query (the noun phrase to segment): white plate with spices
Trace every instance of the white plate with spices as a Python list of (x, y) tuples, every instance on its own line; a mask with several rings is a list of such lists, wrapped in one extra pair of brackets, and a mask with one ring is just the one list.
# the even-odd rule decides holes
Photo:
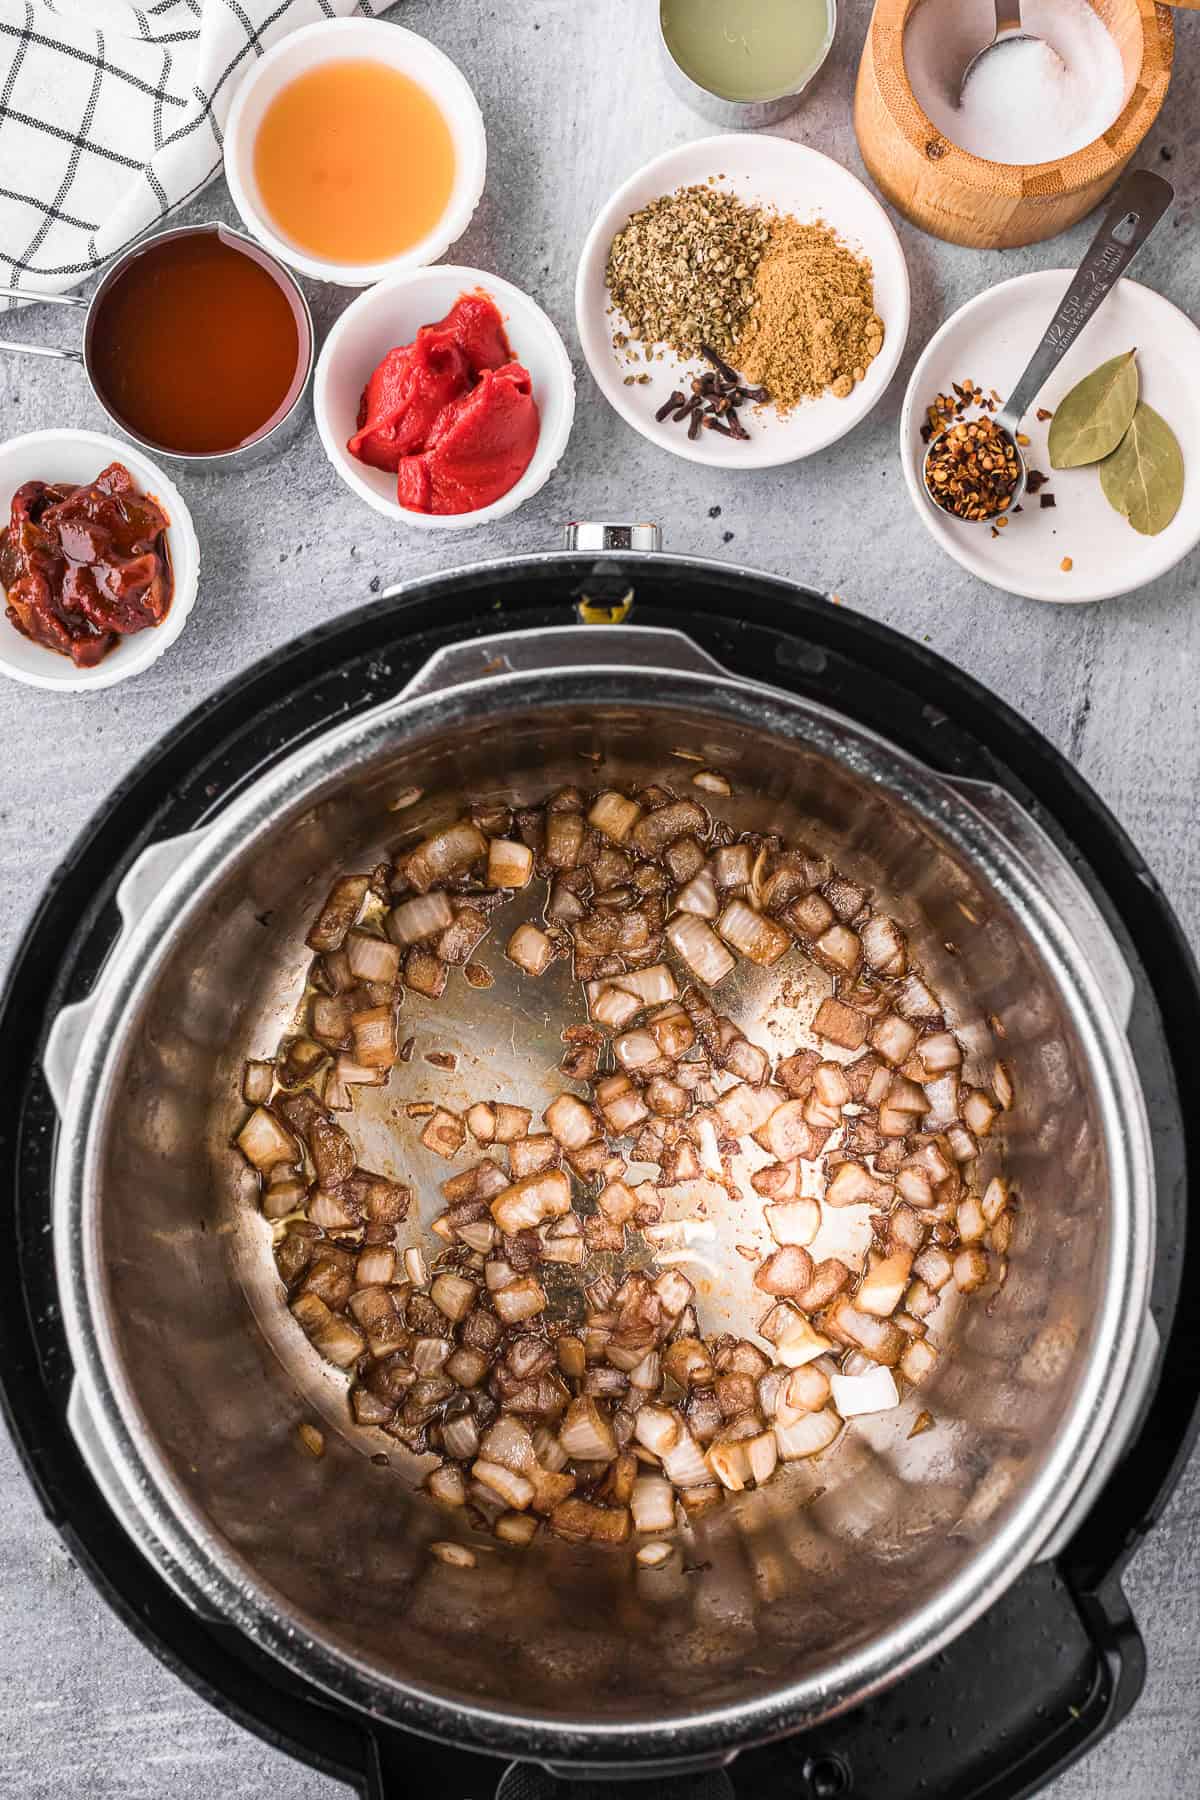
[[(882, 206), (856, 177), (830, 158), (806, 146), (769, 135), (716, 136), (679, 147), (648, 163), (613, 194), (595, 221), (584, 245), (576, 279), (576, 318), (582, 349), (595, 381), (617, 412), (647, 439), (686, 459), (727, 469), (771, 467), (801, 459), (827, 447), (859, 424), (883, 395), (895, 371), (907, 337), (910, 303), (908, 274), (901, 244)], [(645, 360), (641, 344), (614, 345), (614, 337), (626, 333), (627, 323), (614, 308), (605, 279), (610, 245), (631, 214), (678, 189), (710, 182), (747, 204), (809, 223), (821, 221), (833, 229), (849, 250), (871, 261), (875, 311), (885, 327), (882, 347), (845, 399), (829, 393), (800, 403), (783, 416), (768, 404), (740, 408), (749, 441), (728, 438), (709, 428), (690, 438), (687, 424), (654, 416), (675, 390), (690, 394), (691, 379), (707, 370), (700, 356), (681, 359), (660, 343)]]
[[(910, 496), (922, 521), (945, 552), (981, 580), (1014, 595), (1058, 603), (1089, 602), (1126, 595), (1165, 574), (1200, 542), (1200, 400), (1192, 374), (1200, 365), (1200, 331), (1168, 300), (1128, 278), (1119, 283), (1053, 374), (1022, 422), (1026, 467), (1050, 477), (995, 538), (989, 525), (962, 522), (935, 508), (924, 493), (921, 470), (926, 446), (921, 435), (929, 402), (967, 381), (1003, 396), (1019, 376), (1074, 272), (1052, 269), (1020, 276), (986, 290), (961, 308), (937, 332), (916, 365), (907, 390), (900, 426), (901, 458)], [(1184, 497), (1172, 522), (1156, 536), (1142, 536), (1105, 501), (1095, 465), (1058, 471), (1051, 469), (1047, 445), (1049, 420), (1037, 420), (1037, 409), (1050, 412), (1081, 379), (1105, 361), (1136, 347), (1141, 396), (1170, 424), (1182, 448), (1185, 476)]]

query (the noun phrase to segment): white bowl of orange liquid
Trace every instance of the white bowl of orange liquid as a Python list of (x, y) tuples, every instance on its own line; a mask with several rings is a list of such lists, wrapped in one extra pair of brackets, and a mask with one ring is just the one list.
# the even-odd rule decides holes
[(484, 122), (472, 90), (457, 66), (429, 41), (398, 25), (358, 17), (317, 22), (285, 37), (256, 62), (237, 91), (229, 113), (224, 144), (225, 173), (235, 204), (248, 230), (277, 257), (302, 274), (348, 287), (363, 287), (403, 270), (422, 267), (439, 259), (466, 229), (482, 193), (487, 166)]

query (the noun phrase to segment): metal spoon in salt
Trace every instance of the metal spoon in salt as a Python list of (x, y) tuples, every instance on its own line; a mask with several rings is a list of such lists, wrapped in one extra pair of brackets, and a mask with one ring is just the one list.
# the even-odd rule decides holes
[[(994, 421), (1013, 444), (1020, 475), (1005, 514), (1021, 502), (1027, 486), (1027, 470), (1017, 436), (1024, 415), (1066, 353), (1125, 272), (1175, 197), (1171, 184), (1151, 170), (1136, 170), (1127, 175), (1117, 187), (1100, 227), (1029, 362)], [(926, 450), (922, 470), (924, 491), (933, 505), (957, 518), (951, 507), (942, 505), (930, 481), (930, 458), (953, 426), (934, 436)], [(967, 523), (994, 524), (997, 513)]]
[(1022, 41), (1044, 43), (1054, 57), (1061, 63), (1062, 59), (1048, 42), (1024, 30), (1021, 19), (1020, 0), (995, 0), (996, 28), (993, 38), (967, 62), (959, 85), (958, 104), (962, 105), (964, 93), (968, 82), (984, 57), (999, 45)]

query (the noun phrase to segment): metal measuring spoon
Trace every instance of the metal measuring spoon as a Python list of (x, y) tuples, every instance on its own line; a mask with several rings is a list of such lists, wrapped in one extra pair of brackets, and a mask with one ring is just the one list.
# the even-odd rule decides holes
[(958, 103), (961, 107), (964, 92), (968, 82), (982, 60), (999, 45), (1024, 40), (1045, 43), (1061, 63), (1056, 50), (1046, 41), (1023, 29), (1019, 0), (995, 0), (996, 30), (992, 40), (972, 57), (966, 66), (959, 85)]
[[(1019, 477), (1005, 513), (1021, 502), (1026, 489), (1028, 472), (1016, 437), (1023, 417), (1047, 381), (1104, 300), (1110, 294), (1168, 208), (1175, 194), (1171, 184), (1150, 170), (1136, 170), (1125, 177), (1115, 191), (1103, 221), (1033, 355), (994, 422), (1009, 440), (1018, 464)], [(922, 486), (931, 503), (951, 516), (961, 516), (942, 504), (930, 483), (930, 458), (955, 427), (951, 426), (934, 436), (926, 450), (922, 468)], [(964, 522), (991, 525), (1000, 514), (996, 513)]]

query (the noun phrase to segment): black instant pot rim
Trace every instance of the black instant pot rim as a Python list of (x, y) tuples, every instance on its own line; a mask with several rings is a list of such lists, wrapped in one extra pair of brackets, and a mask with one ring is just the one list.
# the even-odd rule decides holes
[[(43, 958), (71, 912), (76, 933), (97, 932), (121, 868), (155, 835), (162, 811), (184, 808), (194, 825), (307, 734), (297, 718), (257, 762), (206, 785), (198, 777), (213, 760), (214, 733), (224, 746), (250, 735), (245, 719), (260, 719), (308, 691), (323, 665), (348, 668), (353, 654), (377, 648), (379, 688), (344, 699), (346, 710), (364, 708), (394, 691), (387, 651), (442, 639), (565, 620), (571, 598), (618, 594), (642, 582), (637, 620), (691, 630), (718, 655), (736, 668), (738, 628), (763, 614), (783, 614), (777, 685), (823, 683), (831, 658), (841, 658), (882, 685), (903, 676), (909, 691), (936, 694), (921, 713), (929, 730), (964, 718), (993, 778), (1035, 795), (1049, 819), (1070, 819), (1070, 842), (1086, 862), (1083, 841), (1099, 847), (1109, 905), (1150, 952), (1147, 970), (1171, 1041), (1181, 1045), (1200, 1022), (1200, 986), (1189, 947), (1161, 891), (1127, 836), (1085, 782), (1028, 722), (933, 650), (782, 578), (691, 558), (554, 554), (469, 567), (417, 581), (312, 630), (231, 681), (172, 728), (91, 818), (49, 884), (10, 970), (0, 1010), (0, 1062), (11, 1079), (0, 1086), (0, 1177), (19, 1186), (18, 1132), (3, 1130), (4, 1113), (30, 1073), (17, 1052), (35, 1057), (46, 1020), (69, 995), (62, 968), (47, 978)], [(37, 1334), (22, 1305), (0, 1305), (0, 1403), (45, 1512), (127, 1622), (184, 1679), (242, 1723), (345, 1779), (361, 1778), (363, 1723), (309, 1692), (301, 1704), (320, 1710), (322, 1733), (296, 1741), (284, 1720), (240, 1704), (221, 1677), (221, 1626), (214, 1629), (213, 1657), (180, 1650), (162, 1614), (180, 1605), (164, 1591), (147, 1596), (149, 1569), (131, 1543), (106, 1541), (97, 1555), (95, 1520), (78, 1518), (63, 1501), (62, 1451), (76, 1458), (69, 1441), (53, 1452), (44, 1409), (29, 1406), (23, 1378), (38, 1375)], [(1109, 1592), (1104, 1629), (1125, 1639), (1125, 1674), (1105, 1702), (1103, 1728), (1137, 1696), (1141, 1667), (1122, 1619), (1113, 1577), (1166, 1502), (1200, 1426), (1195, 1413), (1112, 1478), (1065, 1558), (1074, 1582), (1093, 1597)], [(670, 580), (695, 584), (682, 618), (675, 601), (665, 616), (645, 592)], [(1191, 1167), (1200, 1165), (1200, 1095), (1193, 1080), (1192, 1105), (1181, 1108)], [(271, 1660), (257, 1653), (264, 1684), (280, 1694), (294, 1684)], [(546, 619), (544, 599), (529, 589), (547, 575), (560, 590)], [(312, 718), (310, 732), (324, 727), (329, 711)], [(120, 836), (122, 856), (111, 865), (111, 845)], [(91, 897), (80, 911), (80, 885)]]

